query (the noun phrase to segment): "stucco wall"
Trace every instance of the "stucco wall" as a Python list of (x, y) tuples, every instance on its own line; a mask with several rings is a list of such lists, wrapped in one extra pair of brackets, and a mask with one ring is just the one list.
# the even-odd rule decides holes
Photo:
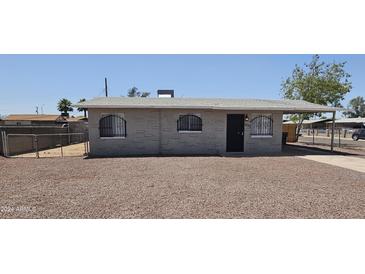
[[(89, 124), (90, 154), (97, 156), (132, 155), (181, 154), (207, 154), (212, 155), (221, 154), (225, 154), (226, 148), (226, 123), (228, 113), (249, 114), (249, 119), (252, 113), (236, 111), (199, 110), (153, 109), (89, 109)], [(245, 122), (244, 148), (246, 153), (252, 154), (277, 152), (281, 150), (282, 122), (282, 113), (273, 113), (274, 129), (273, 138), (251, 138), (249, 121)], [(124, 118), (127, 122), (127, 138), (99, 138), (99, 120), (102, 114), (108, 114), (111, 113), (119, 113), (124, 115)], [(190, 114), (200, 114), (203, 124), (203, 130), (199, 133), (179, 133), (177, 130), (177, 121), (180, 114)]]

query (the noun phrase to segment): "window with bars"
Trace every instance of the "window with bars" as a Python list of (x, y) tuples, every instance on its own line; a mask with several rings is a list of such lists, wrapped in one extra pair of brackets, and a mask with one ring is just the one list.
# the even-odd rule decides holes
[(108, 115), (103, 117), (102, 117), (99, 122), (99, 127), (100, 137), (126, 137), (126, 120), (125, 120), (119, 115)]
[(177, 131), (187, 131), (198, 132), (202, 131), (202, 120), (200, 116), (190, 114), (188, 115), (180, 115), (178, 120), (177, 123)]
[(251, 120), (250, 124), (251, 130), (251, 136), (272, 136), (273, 134), (273, 124), (272, 115), (257, 115)]

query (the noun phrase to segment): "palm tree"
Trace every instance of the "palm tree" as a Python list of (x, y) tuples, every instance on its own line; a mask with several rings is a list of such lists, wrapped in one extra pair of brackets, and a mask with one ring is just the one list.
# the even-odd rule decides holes
[[(86, 110), (88, 109), (82, 108), (77, 108), (78, 111), (81, 112), (83, 111), (84, 112), (84, 116), (86, 119)], [(80, 99), (78, 103), (85, 102), (86, 100), (87, 99), (84, 98)]]
[(68, 112), (73, 110), (71, 101), (65, 98), (63, 98), (59, 100), (57, 109), (61, 112), (61, 115), (69, 117), (67, 116), (69, 116)]

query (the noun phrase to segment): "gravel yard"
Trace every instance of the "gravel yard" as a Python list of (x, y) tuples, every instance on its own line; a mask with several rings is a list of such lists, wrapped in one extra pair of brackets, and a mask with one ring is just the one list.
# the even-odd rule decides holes
[(0, 218), (365, 218), (365, 174), (292, 156), (265, 157), (157, 157), (84, 159), (80, 157), (39, 159), (29, 159), (25, 158), (7, 159), (0, 157)]

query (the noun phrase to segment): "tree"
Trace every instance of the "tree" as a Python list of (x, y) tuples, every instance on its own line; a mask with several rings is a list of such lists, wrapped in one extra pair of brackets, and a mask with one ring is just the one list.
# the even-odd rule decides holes
[(69, 117), (67, 116), (69, 116), (68, 112), (73, 110), (71, 101), (65, 98), (63, 98), (59, 100), (58, 105), (58, 109), (61, 113), (61, 115)]
[[(84, 116), (86, 119), (86, 110), (88, 109), (82, 108), (77, 108), (78, 111), (81, 112), (83, 111), (84, 112)], [(85, 102), (86, 100), (87, 99), (84, 98), (80, 99), (78, 103)]]
[(126, 96), (131, 97), (148, 97), (150, 94), (150, 92), (139, 92), (137, 87), (133, 87), (128, 90), (128, 95)]
[[(346, 62), (338, 63), (335, 62), (327, 64), (318, 60), (320, 59), (319, 55), (314, 55), (310, 63), (306, 64), (302, 67), (295, 65), (292, 75), (282, 82), (281, 87), (281, 91), (284, 98), (295, 100), (304, 100), (313, 103), (324, 105), (337, 106), (341, 106), (341, 102), (346, 94), (351, 91), (352, 85), (350, 80), (351, 76), (344, 69)], [(322, 116), (318, 113), (316, 114), (297, 114), (291, 116), (291, 120), (297, 123), (297, 137), (299, 133), (303, 120), (315, 116)]]
[(348, 112), (344, 113), (349, 117), (352, 118), (361, 117), (365, 117), (365, 101), (363, 97), (362, 96), (358, 96), (352, 99), (351, 99), (348, 105), (348, 108), (352, 109), (354, 112)]

